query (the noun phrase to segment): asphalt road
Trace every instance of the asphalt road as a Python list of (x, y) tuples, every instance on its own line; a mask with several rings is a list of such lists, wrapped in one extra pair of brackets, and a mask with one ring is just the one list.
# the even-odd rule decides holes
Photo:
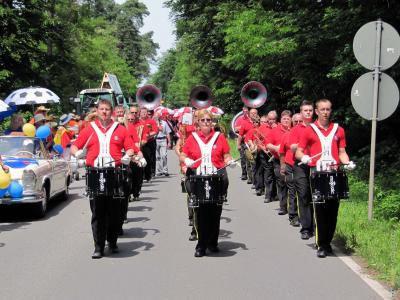
[(322, 259), (316, 258), (313, 240), (304, 241), (299, 238), (298, 228), (289, 227), (287, 216), (277, 216), (278, 202), (264, 204), (261, 198), (256, 196), (245, 182), (239, 180), (240, 169), (229, 170), (230, 184), (228, 202), (222, 213), (220, 240), (221, 253), (200, 258), (193, 257), (195, 242), (188, 241), (190, 229), (188, 225), (185, 197), (181, 192), (176, 158), (171, 151), (169, 155), (170, 177), (156, 178), (151, 184), (144, 184), (141, 200), (130, 204), (128, 216), (129, 223), (125, 225), (125, 234), (118, 241), (120, 253), (112, 255), (106, 251), (106, 257), (98, 260), (91, 260), (93, 248), (90, 223), (90, 212), (88, 200), (83, 197), (84, 181), (74, 182), (71, 187), (70, 200), (63, 202), (57, 201), (52, 204), (46, 218), (39, 220), (32, 220), (23, 209), (7, 209), (1, 211), (0, 228), (0, 299), (325, 299), (381, 299), (378, 295), (370, 288), (337, 257), (333, 256)]

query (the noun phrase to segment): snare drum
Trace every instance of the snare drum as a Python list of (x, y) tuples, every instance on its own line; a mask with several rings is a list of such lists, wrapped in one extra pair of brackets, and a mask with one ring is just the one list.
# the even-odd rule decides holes
[(191, 175), (189, 179), (190, 186), (191, 192), (191, 196), (189, 202), (189, 207), (197, 207), (202, 204), (211, 204), (222, 205), (226, 200), (226, 195), (224, 194), (223, 183), (223, 175), (216, 174), (214, 175)]
[(346, 173), (342, 171), (317, 171), (311, 173), (310, 180), (311, 184), (312, 196), (313, 201), (317, 203), (325, 203), (325, 201), (330, 200), (349, 199), (349, 192), (348, 179)]
[(127, 178), (126, 169), (110, 167), (102, 167), (98, 168), (94, 167), (87, 167), (86, 172), (86, 186), (89, 197), (101, 196), (110, 197), (123, 197), (126, 178)]

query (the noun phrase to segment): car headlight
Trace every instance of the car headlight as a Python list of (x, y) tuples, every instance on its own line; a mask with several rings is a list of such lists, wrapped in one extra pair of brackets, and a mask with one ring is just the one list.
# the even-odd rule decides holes
[(22, 183), (25, 191), (34, 191), (36, 186), (36, 183), (37, 179), (35, 173), (34, 174), (33, 170), (24, 170), (23, 172), (22, 179)]

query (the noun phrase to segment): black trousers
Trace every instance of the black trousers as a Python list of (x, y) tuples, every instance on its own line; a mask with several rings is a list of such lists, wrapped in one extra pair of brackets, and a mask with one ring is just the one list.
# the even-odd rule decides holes
[(240, 158), (241, 164), (242, 176), (245, 177), (247, 176), (247, 163), (246, 165), (247, 160), (245, 154), (246, 145), (242, 142), (240, 148)]
[(265, 193), (265, 198), (273, 200), (274, 196), (274, 167), (273, 162), (269, 162), (269, 158), (264, 152), (260, 152), (260, 162), (261, 164), (260, 177), (261, 175), (264, 181)]
[(91, 223), (94, 242), (95, 246), (95, 250), (100, 251), (104, 250), (106, 240), (111, 244), (116, 244), (118, 236), (119, 225), (120, 221), (120, 201), (118, 198), (108, 197), (100, 196), (102, 197), (93, 197), (93, 199), (90, 199), (90, 205), (92, 213)]
[(298, 199), (299, 217), (301, 225), (301, 229), (300, 232), (306, 232), (313, 233), (313, 210), (311, 201), (310, 178), (310, 168), (306, 165), (298, 165), (299, 161), (296, 161), (293, 167), (294, 182), (297, 195)]
[(298, 217), (298, 209), (296, 191), (295, 187), (294, 174), (293, 167), (288, 164), (286, 164), (285, 175), (285, 181), (287, 186), (288, 194), (288, 207), (289, 219), (294, 219), (292, 218)]
[(156, 141), (152, 140), (143, 145), (141, 150), (142, 150), (143, 155), (147, 162), (147, 164), (144, 170), (144, 179), (146, 180), (150, 180), (152, 176), (155, 172), (156, 156)]
[[(222, 205), (212, 204), (200, 204), (198, 208), (194, 208), (194, 224), (198, 239), (198, 242), (195, 249), (205, 249), (209, 246), (217, 246), (220, 227), (220, 219), (222, 212)], [(226, 170), (224, 169), (219, 171), (219, 174), (223, 174), (223, 191), (226, 195), (229, 184), (229, 182)], [(191, 175), (195, 175), (195, 171), (189, 168), (186, 173), (186, 179), (185, 183), (189, 196), (191, 195), (191, 189), (189, 179)]]
[(324, 203), (314, 203), (314, 210), (316, 226), (316, 243), (318, 247), (327, 248), (325, 247), (329, 246), (333, 238), (336, 227), (337, 222), (337, 218), (339, 207), (340, 201), (335, 199), (333, 200), (328, 200)]
[(276, 180), (277, 195), (280, 203), (280, 209), (284, 211), (288, 211), (288, 199), (287, 194), (288, 196), (288, 190), (284, 178), (280, 173), (280, 163), (279, 159), (274, 158), (273, 163), (274, 168), (274, 172)]
[(143, 178), (144, 168), (140, 167), (135, 163), (131, 162), (129, 166), (128, 173), (129, 178), (130, 177), (131, 186), (130, 195), (131, 193), (134, 197), (138, 197), (140, 194), (143, 182)]
[(257, 154), (255, 158), (254, 171), (254, 178), (253, 176), (255, 188), (257, 190), (264, 190), (264, 181), (262, 169), (261, 158), (261, 153), (259, 152), (257, 152)]

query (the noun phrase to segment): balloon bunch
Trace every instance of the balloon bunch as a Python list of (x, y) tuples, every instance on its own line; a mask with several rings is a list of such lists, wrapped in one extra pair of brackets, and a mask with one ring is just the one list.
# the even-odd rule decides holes
[(4, 170), (3, 166), (1, 166), (0, 169), (0, 197), (4, 197), (7, 193), (9, 194), (11, 198), (18, 198), (22, 197), (23, 193), (23, 186), (17, 181), (11, 181), (11, 177), (9, 171)]

